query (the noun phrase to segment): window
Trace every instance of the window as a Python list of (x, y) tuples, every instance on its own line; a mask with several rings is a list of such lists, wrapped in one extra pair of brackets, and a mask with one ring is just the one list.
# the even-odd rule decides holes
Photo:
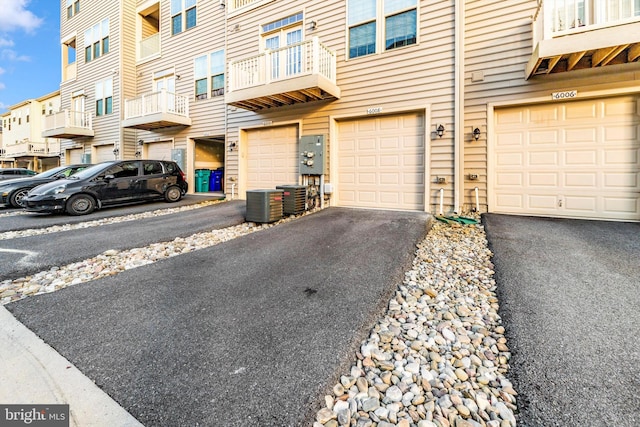
[(144, 161), (143, 164), (143, 174), (145, 175), (149, 175), (162, 174), (163, 172), (162, 164), (160, 162), (148, 161)]
[(207, 99), (207, 82), (208, 78), (207, 73), (207, 56), (202, 56), (195, 59), (194, 64), (195, 93), (195, 99)]
[(108, 18), (86, 30), (84, 43), (85, 49), (85, 62), (89, 62), (109, 52), (109, 20)]
[(171, 34), (174, 35), (182, 32), (196, 26), (197, 17), (196, 14), (196, 6), (197, 0), (171, 0)]
[(224, 95), (225, 82), (224, 75), (225, 68), (224, 55), (224, 51), (220, 50), (211, 54), (210, 57), (211, 88), (211, 95), (212, 97)]
[(102, 176), (112, 175), (116, 178), (134, 177), (138, 176), (139, 161), (129, 161), (127, 162), (123, 162), (112, 167), (106, 170)]
[(95, 89), (96, 97), (96, 116), (100, 116), (113, 113), (113, 84), (112, 79), (108, 79), (101, 82), (96, 83)]
[(69, 19), (74, 16), (80, 12), (80, 1), (78, 0), (68, 0), (66, 1), (67, 13), (67, 18)]
[(389, 50), (417, 43), (417, 0), (348, 0), (348, 23), (349, 59), (376, 53), (381, 50), (379, 46), (383, 42), (383, 50)]
[(204, 55), (194, 59), (194, 72), (195, 94), (195, 99), (207, 99), (209, 93), (211, 93), (211, 97), (221, 96), (224, 95), (225, 82), (224, 75), (225, 68), (224, 55), (224, 50), (219, 50), (208, 55)]

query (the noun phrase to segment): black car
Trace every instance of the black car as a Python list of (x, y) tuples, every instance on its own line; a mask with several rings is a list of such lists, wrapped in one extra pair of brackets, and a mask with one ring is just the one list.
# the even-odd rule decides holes
[(24, 207), (23, 198), (27, 195), (28, 191), (37, 186), (57, 180), (66, 178), (90, 166), (90, 164), (76, 164), (72, 165), (67, 165), (54, 168), (33, 176), (12, 179), (0, 182), (0, 204), (9, 205), (17, 208)]
[(37, 174), (36, 172), (25, 168), (0, 168), (0, 180), (15, 179), (29, 176), (33, 176)]
[(176, 162), (171, 161), (149, 160), (117, 160), (104, 162), (85, 169), (66, 179), (42, 185), (32, 189), (24, 199), (27, 211), (34, 212), (66, 212), (72, 215), (88, 214), (104, 206), (129, 203), (163, 198), (168, 202), (178, 202), (187, 191), (188, 187), (184, 174)]

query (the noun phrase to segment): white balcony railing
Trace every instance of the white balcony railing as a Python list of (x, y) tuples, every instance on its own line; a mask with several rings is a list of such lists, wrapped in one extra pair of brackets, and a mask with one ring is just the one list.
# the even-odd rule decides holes
[(233, 12), (239, 9), (241, 9), (249, 6), (252, 4), (259, 2), (263, 0), (228, 0), (228, 4), (229, 12)]
[(636, 0), (538, 0), (538, 8), (534, 18), (534, 42), (551, 39), (555, 37), (619, 25), (631, 22), (640, 21), (640, 2)]
[(40, 156), (55, 155), (59, 153), (52, 153), (51, 153), (47, 142), (22, 141), (18, 143), (4, 146), (5, 152), (6, 157), (30, 156)]
[(160, 51), (160, 33), (156, 33), (139, 41), (138, 52), (138, 60), (143, 60), (154, 55), (158, 54)]
[(65, 65), (63, 71), (63, 81), (74, 80), (76, 79), (77, 73), (77, 64), (78, 63), (74, 62), (70, 64)]
[(162, 90), (163, 91), (145, 94), (132, 99), (125, 100), (125, 120), (129, 119), (142, 117), (160, 113), (171, 114), (188, 118), (189, 116), (189, 101), (187, 96), (172, 93)]
[(49, 130), (77, 128), (83, 129), (92, 130), (92, 118), (91, 113), (78, 111), (64, 110), (44, 117), (43, 129), (45, 132)]
[(336, 80), (336, 54), (320, 43), (318, 37), (274, 50), (269, 50), (259, 55), (244, 59), (230, 62), (230, 91), (242, 89), (307, 75), (317, 74), (323, 76), (335, 84)]

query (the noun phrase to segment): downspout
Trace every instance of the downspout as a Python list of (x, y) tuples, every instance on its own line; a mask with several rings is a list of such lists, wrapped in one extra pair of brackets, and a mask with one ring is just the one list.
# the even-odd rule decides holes
[(464, 59), (465, 47), (464, 43), (465, 5), (465, 0), (455, 0), (455, 49), (454, 96), (454, 173), (454, 213), (460, 214), (461, 210), (461, 199), (463, 198), (464, 186), (464, 88)]
[[(228, 124), (228, 119), (229, 107), (225, 101), (224, 108), (224, 120), (223, 124), (224, 128), (224, 138), (223, 149), (225, 154), (224, 159), (225, 164), (224, 167), (224, 175), (229, 170), (227, 166), (228, 156), (231, 151), (227, 149), (229, 145), (227, 128)], [(224, 16), (224, 22), (223, 26), (224, 30), (224, 52), (225, 74), (225, 93), (227, 92), (226, 87), (228, 84), (229, 73), (225, 70), (227, 70), (228, 31), (227, 25), (228, 21), (228, 12), (226, 4), (223, 10)], [(235, 181), (232, 184), (232, 189), (231, 200), (235, 200)], [(226, 187), (227, 180), (226, 176), (223, 175), (224, 182)], [(222, 190), (224, 194), (226, 194), (226, 190), (224, 187)], [(239, 144), (237, 144), (237, 150), (239, 150)]]

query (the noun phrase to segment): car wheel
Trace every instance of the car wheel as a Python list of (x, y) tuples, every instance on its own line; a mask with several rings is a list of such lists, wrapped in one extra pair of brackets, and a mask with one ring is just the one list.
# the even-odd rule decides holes
[(16, 190), (11, 196), (10, 199), (10, 204), (14, 207), (18, 208), (22, 208), (25, 207), (25, 203), (23, 201), (24, 197), (26, 196), (29, 191), (29, 188), (24, 188)]
[(66, 204), (66, 208), (67, 212), (71, 215), (83, 215), (88, 214), (94, 211), (95, 207), (95, 202), (93, 198), (89, 196), (80, 194), (71, 197)]
[(165, 201), (170, 202), (175, 202), (179, 201), (182, 197), (182, 192), (179, 187), (175, 186), (170, 186), (172, 187), (167, 188), (164, 194), (164, 197)]

